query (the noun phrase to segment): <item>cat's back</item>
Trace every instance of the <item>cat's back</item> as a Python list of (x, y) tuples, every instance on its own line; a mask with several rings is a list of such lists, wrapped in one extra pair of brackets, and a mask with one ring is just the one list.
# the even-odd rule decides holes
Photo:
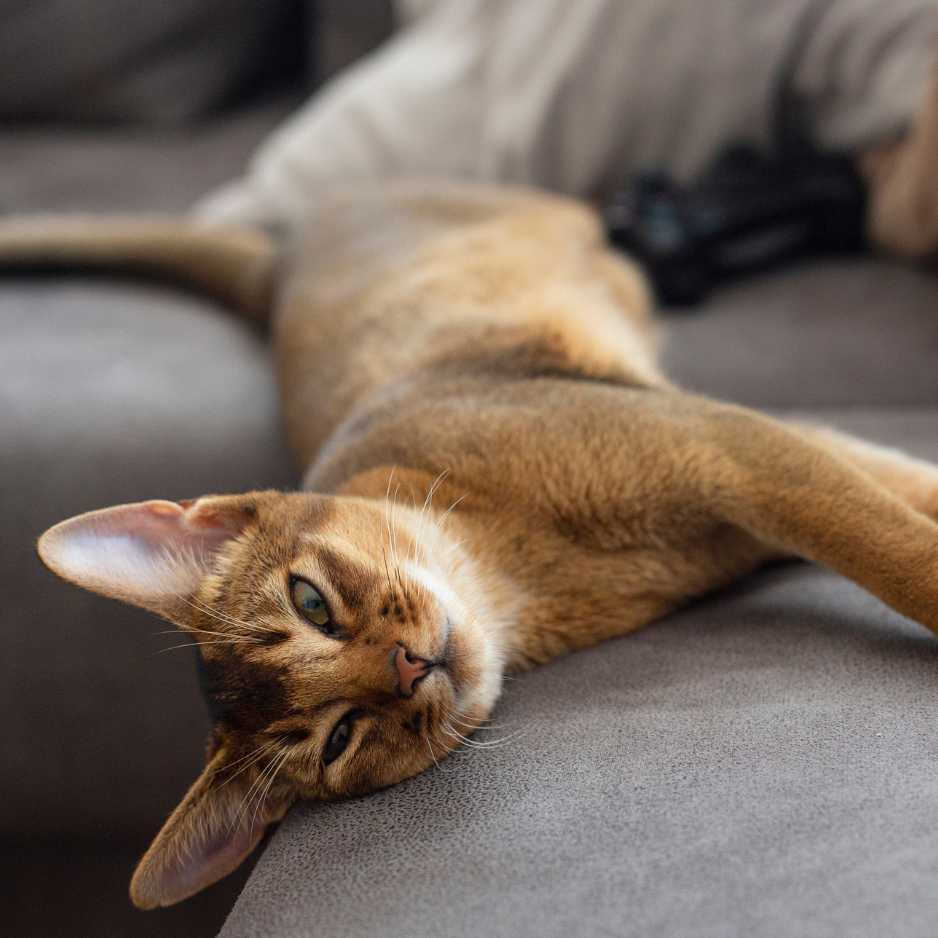
[(655, 364), (655, 343), (645, 282), (635, 266), (609, 252), (596, 214), (578, 202), (530, 190), (465, 184), (416, 182), (332, 194), (317, 207), (287, 265), (275, 328), (288, 425), (303, 458), (311, 458), (332, 430), (375, 397), (404, 382), (446, 380), (460, 374), (499, 380), (556, 374), (639, 386), (664, 384)]

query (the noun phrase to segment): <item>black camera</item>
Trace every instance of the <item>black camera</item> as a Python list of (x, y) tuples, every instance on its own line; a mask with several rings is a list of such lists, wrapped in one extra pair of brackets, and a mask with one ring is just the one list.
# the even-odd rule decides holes
[(643, 173), (608, 202), (603, 213), (611, 242), (642, 262), (662, 303), (674, 306), (689, 306), (702, 301), (715, 283), (801, 257), (821, 254), (861, 252), (865, 247), (865, 188), (852, 160), (844, 156), (811, 154), (785, 158), (768, 158), (750, 149), (737, 148), (725, 154), (697, 184), (685, 188), (659, 173)]

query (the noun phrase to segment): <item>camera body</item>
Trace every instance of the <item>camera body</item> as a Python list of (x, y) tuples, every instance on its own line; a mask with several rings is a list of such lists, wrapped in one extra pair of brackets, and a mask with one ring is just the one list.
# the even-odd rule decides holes
[(844, 156), (809, 154), (788, 158), (768, 158), (750, 149), (737, 148), (727, 152), (697, 184), (685, 188), (659, 173), (643, 173), (608, 201), (603, 214), (611, 242), (643, 263), (660, 301), (668, 306), (692, 306), (701, 302), (717, 282), (777, 265), (784, 261), (817, 254), (856, 253), (865, 249), (866, 190), (852, 160)]

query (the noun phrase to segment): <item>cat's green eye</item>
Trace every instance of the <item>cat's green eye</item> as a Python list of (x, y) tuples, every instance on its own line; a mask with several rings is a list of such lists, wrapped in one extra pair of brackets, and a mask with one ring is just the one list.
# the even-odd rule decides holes
[(353, 711), (348, 713), (336, 724), (323, 751), (323, 765), (328, 765), (336, 760), (347, 748), (352, 736), (352, 730), (355, 718), (357, 714)]
[(319, 592), (306, 580), (293, 576), (290, 581), (291, 600), (297, 612), (307, 621), (328, 635), (334, 635), (339, 631), (332, 622), (328, 605)]

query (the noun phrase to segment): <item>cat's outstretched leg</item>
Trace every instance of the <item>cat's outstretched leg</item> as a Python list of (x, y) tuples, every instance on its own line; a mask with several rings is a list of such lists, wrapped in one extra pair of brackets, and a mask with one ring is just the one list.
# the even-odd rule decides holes
[[(845, 575), (889, 605), (938, 633), (938, 467), (823, 427), (789, 424), (747, 409), (678, 393), (621, 392), (592, 389), (569, 415), (561, 405), (548, 431), (551, 456), (550, 469), (516, 460), (510, 480), (540, 479), (537, 489), (514, 492), (511, 480), (504, 485), (509, 498), (527, 506), (520, 540), (526, 550), (500, 549), (490, 531), (506, 525), (503, 518), (469, 533), (480, 555), (496, 550), (496, 563), (526, 596), (522, 620), (516, 631), (517, 657), (524, 665), (638, 629), (691, 599), (724, 587), (770, 561), (799, 556)], [(589, 412), (595, 419), (587, 431), (574, 412)], [(534, 518), (549, 518), (550, 529), (531, 529)]]
[(919, 511), (938, 521), (938, 466), (909, 455), (897, 449), (870, 442), (822, 425), (799, 422), (792, 425), (797, 431), (838, 457), (846, 460), (869, 475), (890, 492)]
[(738, 408), (716, 407), (707, 414), (704, 433), (695, 446), (694, 468), (701, 494), (717, 515), (773, 548), (823, 564), (852, 579), (898, 611), (938, 632), (938, 526), (924, 511), (932, 511), (932, 488), (922, 464), (888, 455), (886, 451), (830, 431), (792, 427), (755, 413)]

